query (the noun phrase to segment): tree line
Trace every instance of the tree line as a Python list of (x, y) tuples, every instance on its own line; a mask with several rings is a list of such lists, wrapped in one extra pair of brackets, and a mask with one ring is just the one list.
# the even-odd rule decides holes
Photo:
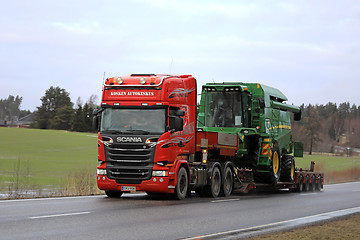
[(82, 132), (93, 132), (92, 123), (92, 112), (99, 107), (96, 104), (97, 95), (91, 95), (88, 101), (83, 104), (80, 98), (78, 98), (76, 105), (71, 102), (70, 95), (66, 90), (59, 87), (53, 87), (53, 86), (46, 90), (45, 95), (41, 99), (41, 106), (37, 107), (37, 111), (35, 111), (36, 118), (31, 127), (42, 129), (47, 129), (68, 130)]
[[(45, 95), (41, 99), (41, 106), (37, 107), (37, 110), (33, 112), (35, 116), (34, 121), (30, 126), (31, 128), (46, 129), (68, 130), (82, 132), (94, 132), (92, 125), (92, 112), (100, 106), (96, 106), (97, 95), (91, 95), (88, 101), (84, 103), (78, 97), (75, 107), (70, 98), (70, 94), (65, 89), (58, 87), (52, 87), (45, 91)], [(20, 118), (32, 113), (29, 110), (19, 110), (22, 102), (22, 97), (18, 96), (15, 97), (11, 95), (5, 99), (0, 99), (0, 121), (2, 121), (4, 125), (16, 125), (16, 123)]]
[(305, 150), (311, 154), (313, 152), (327, 152), (334, 153), (336, 150), (336, 145), (345, 148), (360, 148), (360, 106), (352, 105), (348, 102), (345, 102), (338, 105), (335, 103), (330, 102), (325, 105), (301, 105), (302, 115), (302, 121), (292, 123), (294, 140), (303, 141)]
[[(301, 105), (302, 116), (302, 120), (297, 122), (292, 122), (293, 140), (303, 142), (305, 151), (311, 152), (335, 152), (337, 147), (341, 147), (360, 148), (360, 106), (346, 102), (338, 104), (330, 102), (325, 105)], [(31, 126), (32, 128), (67, 130), (83, 132), (93, 132), (92, 125), (92, 114), (95, 109), (100, 109), (96, 103), (97, 95), (91, 95), (87, 102), (83, 103), (79, 97), (75, 105), (71, 102), (70, 95), (66, 90), (59, 87), (51, 87), (45, 91), (45, 95), (41, 99), (41, 104), (34, 113), (35, 115), (35, 120)], [(19, 110), (22, 102), (22, 97), (18, 96), (15, 97), (10, 95), (7, 99), (0, 99), (0, 120), (11, 120), (15, 118), (20, 118), (30, 113), (30, 111)]]
[(20, 110), (20, 106), (22, 102), (22, 97), (9, 95), (8, 98), (4, 99), (0, 99), (0, 120), (4, 121), (5, 122), (13, 122), (18, 121), (18, 119), (23, 117), (31, 113), (30, 111), (22, 110)]

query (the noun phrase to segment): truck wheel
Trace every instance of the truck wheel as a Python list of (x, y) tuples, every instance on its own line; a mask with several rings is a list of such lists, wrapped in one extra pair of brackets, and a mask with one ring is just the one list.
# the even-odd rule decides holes
[(215, 166), (213, 169), (211, 174), (210, 185), (206, 187), (207, 196), (215, 198), (219, 196), (222, 184), (221, 177), (221, 173), (219, 167)]
[(305, 180), (305, 190), (304, 188), (305, 192), (308, 192), (310, 189), (310, 179), (309, 175), (306, 175)]
[(286, 182), (292, 182), (294, 181), (295, 171), (295, 160), (293, 156), (289, 155), (286, 155), (282, 157), (281, 162), (281, 181)]
[(227, 166), (224, 171), (224, 176), (223, 180), (222, 185), (221, 195), (227, 197), (231, 195), (233, 190), (233, 174), (232, 170), (230, 166)]
[(120, 198), (123, 193), (122, 191), (105, 191), (105, 194), (110, 198)]
[(304, 190), (304, 180), (302, 175), (300, 175), (299, 178), (297, 187), (297, 191), (299, 192), (303, 192)]
[(313, 174), (311, 178), (310, 191), (314, 192), (312, 191), (315, 191), (316, 187), (316, 176), (314, 175)]
[(181, 167), (178, 172), (177, 179), (177, 183), (175, 189), (175, 197), (180, 200), (185, 199), (188, 189), (188, 175), (186, 169), (183, 167)]

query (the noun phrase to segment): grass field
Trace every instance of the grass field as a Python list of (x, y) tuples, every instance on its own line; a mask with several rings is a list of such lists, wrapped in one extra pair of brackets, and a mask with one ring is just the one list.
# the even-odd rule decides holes
[(316, 165), (316, 170), (328, 172), (334, 171), (345, 170), (352, 168), (360, 167), (360, 158), (354, 157), (346, 157), (332, 156), (310, 155), (304, 155), (304, 158), (296, 158), (296, 167), (298, 168), (309, 169), (311, 161), (315, 161)]
[(355, 214), (357, 215), (347, 216), (347, 217), (330, 222), (321, 223), (306, 227), (295, 229), (288, 231), (280, 232), (249, 238), (246, 239), (250, 240), (285, 240), (292, 239), (317, 240), (342, 239), (351, 240), (355, 240), (359, 239), (360, 235), (359, 220), (360, 222), (360, 214)]
[[(8, 190), (10, 186), (17, 189), (20, 185), (24, 187), (37, 189), (58, 188), (71, 176), (79, 172), (89, 171), (93, 171), (95, 176), (97, 161), (97, 141), (96, 134), (80, 133), (62, 131), (27, 129), (5, 128), (0, 128), (0, 191)], [(14, 182), (19, 186), (15, 187)]]
[[(96, 134), (69, 132), (63, 131), (28, 129), (4, 128), (0, 128), (0, 192), (15, 190), (20, 191), (24, 189), (45, 189), (74, 188), (74, 184), (83, 184), (85, 178), (95, 187), (95, 174), (97, 163), (97, 139)], [(327, 183), (356, 180), (360, 179), (344, 178), (341, 181), (337, 180), (344, 176), (353, 176), (359, 178), (360, 174), (360, 158), (346, 157), (313, 156), (305, 155), (304, 158), (297, 158), (296, 163), (297, 168), (309, 169), (311, 160), (316, 162), (316, 170), (326, 172), (325, 179)]]

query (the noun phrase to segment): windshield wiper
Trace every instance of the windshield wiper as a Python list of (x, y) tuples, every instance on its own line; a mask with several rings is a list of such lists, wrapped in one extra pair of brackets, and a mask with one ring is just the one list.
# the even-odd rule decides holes
[(123, 134), (124, 132), (123, 131), (115, 130), (107, 130), (103, 132), (114, 134)]
[(130, 130), (126, 130), (126, 132), (131, 132), (133, 134), (140, 134), (147, 135), (151, 132), (144, 130), (139, 130), (141, 129), (137, 130), (132, 130), (134, 129)]

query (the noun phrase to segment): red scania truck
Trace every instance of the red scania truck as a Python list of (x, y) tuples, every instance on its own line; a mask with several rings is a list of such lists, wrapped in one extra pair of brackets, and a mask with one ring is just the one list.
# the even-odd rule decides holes
[(284, 103), (287, 99), (279, 90), (260, 84), (230, 83), (207, 84), (203, 86), (200, 106), (197, 110), (197, 89), (195, 77), (188, 75), (134, 74), (128, 76), (107, 78), (104, 83), (100, 110), (95, 113), (94, 124), (98, 130), (98, 155), (97, 182), (99, 189), (104, 190), (109, 197), (120, 197), (124, 192), (143, 191), (150, 193), (165, 193), (172, 194), (179, 199), (183, 199), (194, 189), (197, 195), (215, 197), (220, 195), (229, 196), (235, 187), (247, 190), (258, 187), (275, 188), (287, 188), (300, 191), (322, 190), (324, 173), (295, 169), (294, 156), (302, 156), (302, 145), (292, 141), (290, 119), (290, 114), (294, 113), (296, 121), (300, 119), (300, 107)]

